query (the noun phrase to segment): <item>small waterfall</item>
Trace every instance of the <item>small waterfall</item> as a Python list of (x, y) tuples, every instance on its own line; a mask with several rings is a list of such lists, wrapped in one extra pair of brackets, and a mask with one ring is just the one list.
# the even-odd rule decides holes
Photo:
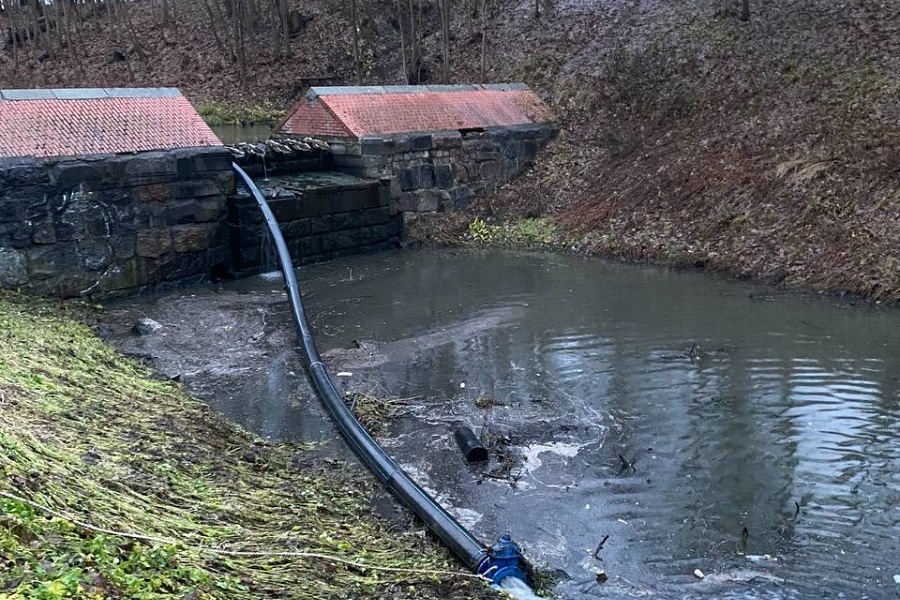
[(271, 236), (268, 229), (263, 224), (263, 235), (260, 241), (260, 265), (261, 273), (268, 274), (280, 275), (280, 267), (274, 241)]
[(519, 600), (544, 600), (537, 596), (526, 583), (516, 577), (506, 577), (501, 582), (499, 588), (510, 593)]

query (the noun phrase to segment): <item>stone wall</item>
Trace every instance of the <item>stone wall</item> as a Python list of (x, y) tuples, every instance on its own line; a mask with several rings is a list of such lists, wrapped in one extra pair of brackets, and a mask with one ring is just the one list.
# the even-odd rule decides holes
[(385, 178), (390, 181), (391, 210), (396, 213), (441, 212), (465, 207), (476, 194), (492, 192), (522, 172), (534, 158), (540, 148), (558, 131), (553, 124), (533, 124), (466, 132), (454, 131), (414, 134), (401, 134), (379, 137), (367, 136), (356, 140), (330, 139), (334, 163), (338, 168), (361, 177)]
[(103, 295), (207, 277), (214, 271), (227, 269), (228, 254), (226, 198), (233, 188), (230, 156), (220, 149), (189, 149), (73, 159), (0, 159), (0, 286), (28, 288), (40, 293), (60, 296)]
[[(361, 180), (353, 176), (330, 172), (314, 172), (296, 176), (256, 181), (275, 215), (296, 266), (361, 252), (398, 246), (402, 226), (400, 218), (390, 210), (389, 181)], [(231, 227), (231, 262), (235, 275), (242, 276), (274, 268), (274, 246), (268, 239), (262, 216), (255, 201), (246, 191), (239, 188), (239, 193), (229, 199), (229, 223)]]

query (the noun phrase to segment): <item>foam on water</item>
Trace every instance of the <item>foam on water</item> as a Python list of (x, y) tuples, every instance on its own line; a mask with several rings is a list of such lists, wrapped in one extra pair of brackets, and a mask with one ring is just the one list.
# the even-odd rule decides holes
[(530, 589), (526, 583), (516, 577), (505, 577), (500, 584), (500, 588), (508, 592), (519, 600), (542, 600)]

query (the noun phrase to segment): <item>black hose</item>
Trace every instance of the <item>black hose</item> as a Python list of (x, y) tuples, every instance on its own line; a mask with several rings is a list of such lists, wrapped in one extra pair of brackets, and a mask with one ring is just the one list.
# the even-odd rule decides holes
[(233, 169), (256, 199), (276, 246), (302, 348), (308, 364), (309, 374), (322, 401), (348, 444), (365, 465), (372, 471), (393, 494), (411, 509), (446, 546), (474, 572), (482, 572), (489, 558), (487, 549), (399, 467), (369, 435), (342, 400), (318, 354), (304, 311), (291, 258), (277, 222), (262, 194), (249, 177), (238, 165), (233, 163)]

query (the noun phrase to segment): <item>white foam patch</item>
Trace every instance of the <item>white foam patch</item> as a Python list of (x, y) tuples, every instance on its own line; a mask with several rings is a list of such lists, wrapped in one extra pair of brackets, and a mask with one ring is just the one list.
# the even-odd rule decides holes
[(561, 442), (547, 444), (535, 444), (522, 447), (524, 459), (523, 469), (525, 473), (531, 474), (542, 466), (542, 461), (539, 456), (545, 453), (550, 453), (569, 458), (577, 456), (583, 445), (577, 444), (569, 444)]

